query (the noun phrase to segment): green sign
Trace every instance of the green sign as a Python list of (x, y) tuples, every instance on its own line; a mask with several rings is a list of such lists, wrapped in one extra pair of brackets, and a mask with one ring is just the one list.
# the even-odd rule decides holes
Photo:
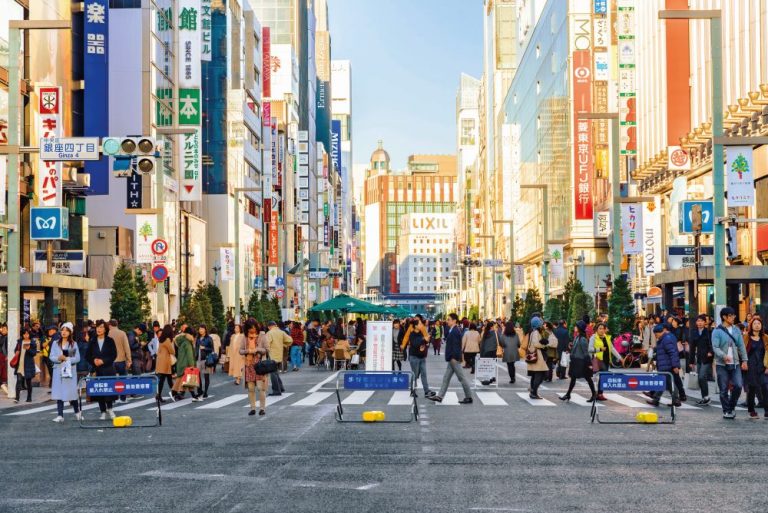
[(195, 88), (193, 89), (179, 89), (179, 125), (192, 126), (201, 126), (201, 96), (200, 89)]
[(168, 88), (157, 88), (156, 115), (156, 125), (161, 127), (166, 126), (172, 126), (172, 89)]

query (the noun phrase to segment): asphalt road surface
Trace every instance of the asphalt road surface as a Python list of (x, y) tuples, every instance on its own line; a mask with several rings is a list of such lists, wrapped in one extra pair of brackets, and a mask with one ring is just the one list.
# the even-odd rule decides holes
[[(307, 368), (283, 375), (287, 393), (268, 406), (265, 417), (249, 417), (245, 391), (222, 374), (215, 375), (209, 398), (203, 403), (182, 402), (164, 406), (163, 427), (134, 429), (80, 429), (67, 410), (65, 424), (54, 424), (54, 404), (23, 406), (0, 412), (0, 512), (155, 512), (166, 511), (221, 512), (607, 512), (768, 512), (768, 497), (765, 492), (768, 455), (768, 420), (750, 421), (742, 410), (735, 421), (722, 420), (718, 406), (679, 408), (676, 426), (598, 425), (589, 422), (589, 408), (582, 400), (564, 404), (555, 395), (564, 392), (565, 382), (546, 383), (541, 392), (546, 401), (528, 401), (524, 373), (513, 386), (500, 368), (500, 386), (475, 396), (474, 405), (452, 405), (463, 395), (455, 379), (443, 405), (425, 401), (419, 389), (420, 421), (404, 424), (338, 423), (334, 417), (335, 402), (333, 373)], [(364, 409), (384, 409), (391, 419), (408, 415), (407, 400), (392, 392), (346, 394), (346, 413), (355, 418)], [(635, 394), (615, 396), (601, 408), (603, 418), (628, 419), (642, 409), (643, 399)], [(137, 422), (153, 420), (152, 406), (139, 397), (128, 402), (123, 411)], [(429, 383), (436, 390), (445, 367), (442, 357), (428, 357)], [(96, 422), (96, 408), (86, 411), (89, 422)], [(581, 384), (576, 391), (583, 399), (590, 395)]]

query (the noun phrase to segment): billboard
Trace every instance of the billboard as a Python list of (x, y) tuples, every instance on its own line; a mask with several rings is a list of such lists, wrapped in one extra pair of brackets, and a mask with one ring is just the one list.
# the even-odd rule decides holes
[(583, 120), (578, 117), (578, 112), (591, 112), (592, 108), (591, 93), (592, 88), (591, 69), (591, 50), (575, 50), (573, 54), (572, 70), (573, 76), (573, 109), (574, 131), (573, 157), (574, 185), (574, 207), (576, 220), (593, 220), (593, 207), (594, 185), (593, 181), (594, 169), (594, 164), (592, 152), (592, 129), (590, 120)]
[[(83, 37), (84, 41), (83, 54), (83, 75), (85, 87), (83, 91), (83, 136), (107, 137), (109, 131), (108, 119), (109, 111), (108, 34), (109, 12), (109, 0), (84, 0), (84, 10)], [(85, 172), (90, 175), (89, 195), (105, 195), (109, 193), (109, 162), (107, 157), (99, 160), (85, 162)]]

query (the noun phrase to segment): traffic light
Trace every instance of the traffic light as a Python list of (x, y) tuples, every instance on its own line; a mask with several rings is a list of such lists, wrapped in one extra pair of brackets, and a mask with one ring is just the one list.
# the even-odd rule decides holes
[(135, 163), (136, 171), (146, 174), (151, 173), (155, 168), (155, 164), (156, 141), (150, 137), (107, 137), (102, 140), (102, 153), (108, 156), (112, 156), (116, 158), (125, 158), (130, 157)]
[(727, 256), (728, 260), (733, 261), (739, 259), (740, 255), (738, 250), (737, 229), (737, 224), (729, 224), (726, 229), (727, 244), (726, 242)]

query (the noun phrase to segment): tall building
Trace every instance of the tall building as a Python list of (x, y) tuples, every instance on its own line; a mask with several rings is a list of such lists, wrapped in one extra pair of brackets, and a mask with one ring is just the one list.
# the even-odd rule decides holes
[(452, 155), (409, 155), (407, 170), (397, 172), (390, 169), (389, 156), (380, 141), (379, 146), (372, 154), (365, 184), (365, 204), (364, 221), (365, 227), (364, 270), (367, 291), (393, 295), (399, 292), (397, 280), (397, 249), (401, 226), (400, 219), (403, 215), (413, 213), (455, 213), (457, 171), (456, 166), (456, 157)]
[(412, 294), (437, 293), (446, 286), (456, 265), (455, 216), (451, 214), (420, 214), (412, 213), (401, 216), (401, 226), (398, 247), (398, 271), (399, 293), (404, 294)]
[(341, 190), (338, 196), (338, 207), (340, 215), (340, 240), (343, 245), (341, 249), (343, 257), (343, 289), (349, 291), (357, 291), (356, 285), (359, 279), (359, 270), (352, 255), (358, 250), (358, 238), (355, 227), (359, 224), (353, 198), (352, 147), (352, 88), (351, 63), (347, 60), (332, 60), (331, 65), (332, 103), (331, 141), (332, 157), (340, 173), (341, 179)]

